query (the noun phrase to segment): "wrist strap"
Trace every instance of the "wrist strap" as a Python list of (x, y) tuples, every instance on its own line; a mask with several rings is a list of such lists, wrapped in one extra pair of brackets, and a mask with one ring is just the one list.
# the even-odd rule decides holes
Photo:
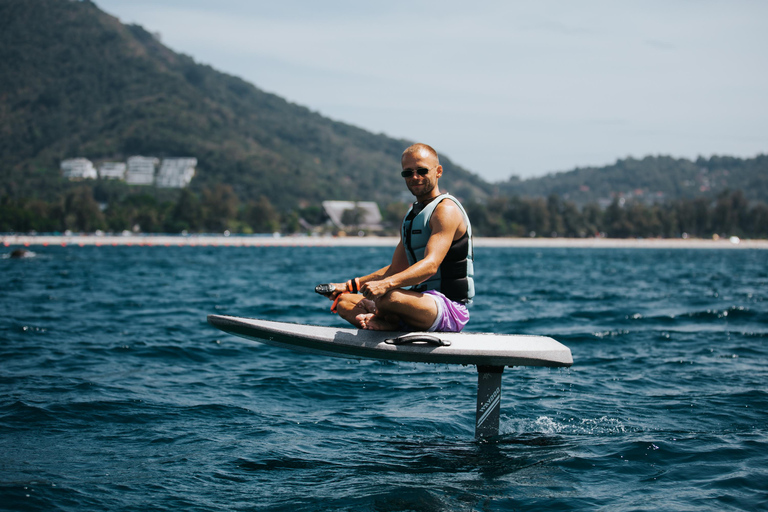
[(333, 313), (337, 313), (337, 309), (338, 303), (342, 295), (349, 292), (344, 291), (340, 293), (333, 302), (329, 310)]
[(359, 278), (355, 278), (346, 282), (346, 286), (347, 290), (340, 293), (333, 302), (330, 309), (332, 313), (337, 313), (337, 309), (338, 303), (342, 295), (346, 293), (358, 293), (360, 286), (360, 282)]

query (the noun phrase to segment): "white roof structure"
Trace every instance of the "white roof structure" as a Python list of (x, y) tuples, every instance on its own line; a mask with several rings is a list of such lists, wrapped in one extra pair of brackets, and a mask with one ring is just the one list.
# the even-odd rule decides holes
[(85, 158), (74, 158), (72, 159), (63, 160), (60, 164), (63, 177), (73, 180), (86, 179), (97, 179), (97, 173), (91, 161)]
[[(382, 217), (377, 204), (371, 201), (363, 201), (359, 202), (347, 201), (324, 201), (322, 205), (325, 211), (335, 226), (341, 229), (351, 227), (373, 229), (381, 229)], [(358, 216), (359, 222), (346, 224), (343, 221), (348, 221)], [(345, 218), (345, 211), (353, 212)]]
[(99, 165), (99, 175), (101, 179), (110, 179), (125, 180), (126, 168), (127, 167), (125, 162), (104, 162)]
[(184, 188), (189, 184), (194, 176), (197, 163), (197, 158), (167, 158), (163, 160), (156, 177), (156, 186), (168, 188)]
[(127, 171), (125, 177), (127, 183), (137, 185), (153, 185), (155, 177), (155, 169), (159, 162), (158, 158), (152, 157), (134, 156), (127, 159)]
[(195, 174), (197, 159), (192, 157), (178, 158), (165, 158), (159, 168), (160, 161), (157, 157), (132, 156), (125, 162), (106, 161), (99, 164), (98, 173), (92, 162), (85, 158), (74, 158), (61, 161), (60, 166), (63, 177), (73, 180), (97, 178), (123, 180), (132, 185), (154, 185), (167, 188), (183, 188), (188, 186)]

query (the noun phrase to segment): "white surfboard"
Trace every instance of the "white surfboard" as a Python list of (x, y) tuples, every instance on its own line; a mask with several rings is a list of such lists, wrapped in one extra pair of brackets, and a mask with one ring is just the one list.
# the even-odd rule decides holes
[(377, 331), (298, 324), (220, 315), (208, 315), (208, 322), (222, 331), (271, 345), (338, 357), (367, 358), (426, 363), (476, 365), (478, 369), (478, 382), (475, 436), (480, 438), (498, 435), (500, 410), (502, 373), (505, 366), (570, 367), (573, 361), (570, 349), (549, 337), (525, 335), (506, 335), (479, 333), (412, 333)]
[(573, 364), (571, 352), (567, 347), (549, 337), (526, 335), (508, 335), (477, 333), (412, 333), (365, 330), (289, 323), (228, 316), (209, 315), (208, 322), (226, 332), (267, 344), (309, 352), (341, 357), (381, 359), (414, 362), (487, 366), (528, 366), (567, 367)]

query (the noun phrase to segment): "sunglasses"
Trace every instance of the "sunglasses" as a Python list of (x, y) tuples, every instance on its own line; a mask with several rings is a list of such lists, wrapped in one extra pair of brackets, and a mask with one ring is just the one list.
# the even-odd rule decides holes
[(415, 169), (415, 172), (413, 169), (409, 169), (401, 171), (401, 176), (405, 178), (409, 178), (413, 176), (414, 172), (421, 176), (426, 176), (430, 171), (430, 169), (426, 168), (419, 168)]

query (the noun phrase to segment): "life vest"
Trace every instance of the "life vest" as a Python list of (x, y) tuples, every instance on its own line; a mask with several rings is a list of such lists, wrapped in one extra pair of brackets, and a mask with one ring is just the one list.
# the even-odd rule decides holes
[(437, 272), (425, 281), (409, 288), (414, 291), (437, 290), (455, 302), (470, 303), (474, 295), (474, 287), (473, 248), (471, 226), (468, 216), (459, 201), (448, 193), (439, 196), (420, 211), (414, 211), (414, 207), (419, 203), (414, 203), (405, 218), (401, 228), (401, 237), (410, 266), (424, 258), (427, 243), (432, 233), (430, 225), (430, 219), (435, 209), (440, 202), (446, 199), (452, 200), (462, 212), (466, 226), (466, 233), (461, 237), (453, 242)]

